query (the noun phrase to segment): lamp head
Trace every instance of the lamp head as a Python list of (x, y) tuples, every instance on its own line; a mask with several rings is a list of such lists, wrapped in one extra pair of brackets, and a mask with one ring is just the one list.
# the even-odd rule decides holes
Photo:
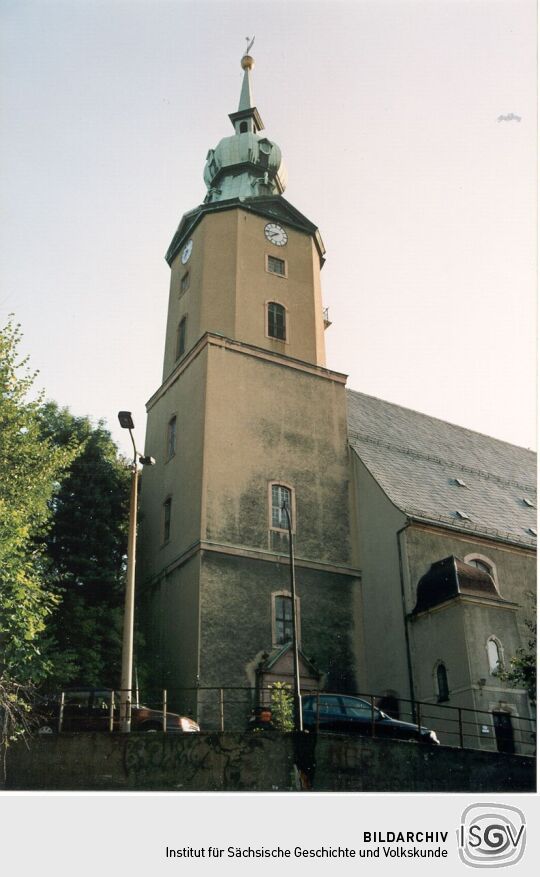
[(118, 416), (119, 422), (121, 427), (125, 429), (134, 429), (134, 424), (131, 412), (127, 411), (119, 411)]

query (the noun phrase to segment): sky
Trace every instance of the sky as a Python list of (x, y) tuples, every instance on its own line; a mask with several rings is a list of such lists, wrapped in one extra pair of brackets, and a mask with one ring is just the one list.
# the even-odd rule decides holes
[(328, 367), (348, 374), (350, 388), (531, 448), (536, 444), (536, 4), (527, 0), (398, 0), (233, 2), (213, 0), (0, 0), (0, 93), (3, 131), (0, 146), (0, 326), (12, 311), (23, 328), (23, 345), (45, 394), (78, 415), (104, 418), (126, 454), (131, 448), (115, 417), (121, 408), (133, 411), (138, 446), (144, 445), (145, 403), (160, 384), (170, 272), (163, 257), (183, 213), (202, 203), (206, 191), (202, 173), (207, 151), (233, 132), (227, 115), (238, 107), (245, 37), (255, 34), (253, 83), (256, 101), (269, 137), (281, 146), (290, 179), (284, 196), (319, 227), (328, 253), (321, 281), (332, 324), (326, 333)]

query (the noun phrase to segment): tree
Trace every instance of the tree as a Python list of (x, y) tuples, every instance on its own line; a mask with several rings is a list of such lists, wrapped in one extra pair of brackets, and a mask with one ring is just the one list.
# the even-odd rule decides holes
[(51, 681), (60, 686), (73, 685), (117, 687), (119, 683), (130, 477), (129, 464), (118, 454), (118, 450), (103, 422), (94, 427), (88, 418), (75, 416), (50, 401), (40, 409), (41, 431), (45, 438), (62, 449), (76, 443), (82, 450), (72, 462), (52, 502), (52, 525), (45, 542), (50, 565), (51, 586), (61, 599), (50, 618), (49, 631), (55, 642), (53, 654), (54, 670)]
[(0, 329), (0, 712), (1, 722), (0, 735), (3, 743), (10, 737), (24, 716), (28, 692), (48, 674), (51, 665), (46, 652), (46, 623), (57, 601), (56, 596), (45, 586), (48, 564), (43, 540), (50, 522), (52, 497), (61, 477), (76, 456), (77, 449), (70, 441), (60, 448), (42, 435), (39, 413), (40, 399), (29, 401), (28, 396), (36, 376), (28, 371), (26, 359), (20, 360), (18, 350), (21, 339), (19, 327), (10, 319), (6, 326)]
[(519, 649), (511, 659), (508, 668), (498, 671), (499, 677), (508, 682), (513, 686), (526, 689), (531, 703), (536, 705), (536, 696), (537, 686), (536, 679), (537, 675), (536, 668), (537, 639), (536, 604), (536, 595), (531, 592), (528, 594), (531, 604), (531, 617), (525, 621), (530, 634), (527, 646)]

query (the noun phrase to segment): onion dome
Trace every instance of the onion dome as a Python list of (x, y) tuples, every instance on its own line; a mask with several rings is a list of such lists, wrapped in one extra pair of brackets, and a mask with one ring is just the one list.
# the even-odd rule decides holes
[(254, 61), (251, 55), (245, 54), (240, 61), (244, 74), (238, 110), (229, 116), (235, 131), (233, 136), (222, 139), (214, 150), (209, 150), (204, 170), (204, 178), (208, 191), (204, 203), (209, 203), (236, 198), (243, 200), (260, 196), (281, 195), (286, 187), (286, 173), (280, 148), (261, 133), (264, 127), (260, 114), (254, 105), (251, 76)]

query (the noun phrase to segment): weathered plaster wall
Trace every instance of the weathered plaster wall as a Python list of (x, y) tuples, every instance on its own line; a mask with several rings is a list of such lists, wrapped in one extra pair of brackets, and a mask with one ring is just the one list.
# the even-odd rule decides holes
[[(171, 373), (176, 364), (176, 334), (179, 321), (185, 316), (187, 320), (186, 351), (190, 349), (205, 332), (215, 332), (222, 335), (319, 365), (325, 365), (323, 310), (320, 282), (320, 263), (316, 248), (310, 235), (287, 225), (288, 241), (284, 247), (276, 247), (267, 241), (264, 232), (267, 218), (237, 208), (206, 214), (192, 233), (193, 247), (189, 261), (182, 266), (181, 251), (172, 263), (164, 361), (163, 380)], [(267, 337), (266, 306), (268, 301), (278, 302), (287, 309), (287, 336), (285, 342)], [(267, 254), (284, 260), (286, 264), (286, 278), (267, 271)], [(189, 289), (181, 295), (181, 280), (189, 271)]]
[(362, 627), (365, 644), (365, 668), (358, 673), (365, 681), (365, 690), (383, 694), (390, 689), (397, 691), (400, 698), (410, 698), (400, 578), (400, 563), (396, 533), (405, 523), (405, 517), (389, 500), (357, 455), (352, 453), (352, 466), (356, 495), (356, 527), (355, 538), (358, 548), (358, 561), (362, 574), (362, 608), (355, 616), (363, 615)]
[(206, 396), (204, 534), (210, 541), (268, 550), (287, 551), (287, 537), (270, 531), (269, 485), (273, 481), (293, 487), (296, 500), (296, 549), (299, 557), (344, 564), (351, 563), (351, 544), (349, 518), (349, 474), (346, 432), (345, 388), (342, 382), (287, 366), (279, 361), (262, 360), (239, 349), (211, 345), (209, 354)]
[[(170, 387), (167, 392), (156, 400), (149, 412), (144, 452), (156, 458), (156, 465), (144, 468), (141, 479), (140, 514), (138, 548), (138, 580), (143, 584), (159, 574), (200, 538), (204, 449), (205, 407), (205, 391), (207, 367), (207, 350), (203, 349), (190, 365)], [(172, 499), (170, 537), (167, 543), (163, 545), (163, 504), (168, 497)], [(176, 417), (176, 453), (167, 459), (167, 427), (172, 416)]]
[[(254, 683), (254, 673), (250, 663), (260, 658), (262, 652), (272, 651), (272, 592), (289, 589), (289, 564), (222, 555), (204, 552), (201, 577), (201, 613), (205, 620), (201, 633), (201, 680), (203, 685), (250, 685)], [(339, 691), (354, 690), (354, 672), (352, 610), (353, 593), (358, 584), (357, 580), (348, 576), (306, 568), (299, 565), (296, 570), (297, 593), (300, 600), (301, 648), (325, 676), (325, 688)]]
[(525, 619), (531, 615), (531, 606), (527, 594), (536, 589), (536, 555), (533, 551), (480, 538), (475, 539), (466, 535), (432, 527), (416, 525), (406, 530), (406, 555), (408, 574), (408, 600), (411, 610), (416, 603), (416, 588), (419, 580), (428, 570), (431, 564), (452, 554), (461, 559), (472, 554), (479, 554), (485, 557), (496, 567), (500, 593), (504, 599), (519, 604), (518, 619), (522, 632)]
[[(536, 567), (533, 553), (526, 550), (419, 525), (413, 525), (404, 532), (405, 576), (408, 610), (414, 609), (418, 581), (428, 570), (431, 564), (452, 554), (462, 559), (472, 554), (479, 554), (495, 565), (500, 593), (504, 599), (519, 604), (519, 609), (465, 597), (422, 614), (410, 624), (411, 648), (415, 677), (418, 681), (418, 698), (436, 701), (435, 663), (443, 661), (447, 669), (450, 694), (449, 705), (473, 708), (480, 711), (472, 731), (478, 735), (480, 744), (491, 750), (496, 745), (492, 716), (487, 714), (501, 707), (520, 716), (530, 717), (530, 708), (526, 695), (490, 673), (487, 655), (487, 641), (490, 636), (496, 636), (502, 644), (506, 662), (527, 639), (525, 620), (531, 611), (527, 593), (535, 589)], [(515, 722), (516, 751), (531, 752), (529, 723)], [(440, 725), (435, 724), (443, 741), (447, 739)], [(480, 732), (483, 724), (489, 729), (487, 733)]]
[(172, 791), (294, 791), (299, 789), (301, 780), (294, 763), (301, 767), (304, 785), (315, 791), (414, 792), (512, 792), (535, 791), (535, 759), (469, 750), (460, 750), (388, 741), (379, 741), (328, 734), (304, 735), (300, 743), (294, 735), (254, 734), (206, 734), (178, 736), (158, 734), (148, 735), (67, 734), (32, 740), (29, 749), (22, 742), (9, 748), (5, 790)]

